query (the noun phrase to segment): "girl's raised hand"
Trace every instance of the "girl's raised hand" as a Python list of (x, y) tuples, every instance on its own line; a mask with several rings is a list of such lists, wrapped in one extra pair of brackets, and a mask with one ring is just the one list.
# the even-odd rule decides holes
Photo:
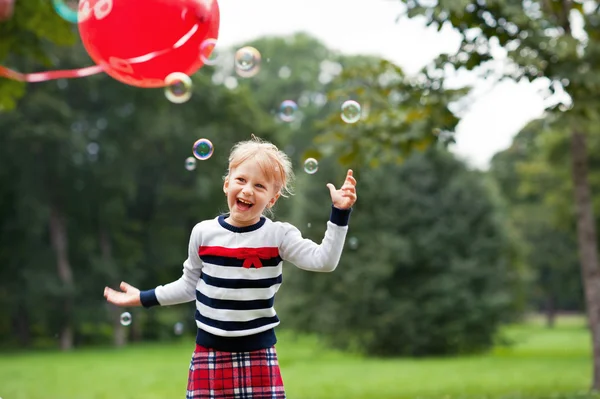
[(335, 207), (339, 209), (348, 209), (352, 207), (357, 200), (356, 189), (356, 180), (353, 176), (353, 171), (349, 169), (345, 180), (343, 185), (338, 191), (333, 184), (329, 183), (327, 185), (330, 191), (332, 202)]
[(141, 306), (140, 294), (140, 290), (124, 282), (119, 285), (122, 292), (114, 290), (108, 287), (105, 287), (104, 292), (104, 296), (108, 302), (114, 304), (118, 306), (128, 307), (133, 306)]

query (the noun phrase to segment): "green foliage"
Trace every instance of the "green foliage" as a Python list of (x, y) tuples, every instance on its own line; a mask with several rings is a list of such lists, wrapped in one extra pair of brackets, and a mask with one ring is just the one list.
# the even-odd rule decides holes
[[(142, 287), (179, 278), (191, 227), (198, 221), (216, 216), (225, 206), (221, 194), (222, 176), (226, 169), (228, 152), (232, 144), (253, 132), (268, 139), (273, 138), (273, 122), (254, 103), (250, 95), (241, 91), (234, 92), (211, 82), (209, 68), (194, 77), (194, 95), (188, 103), (180, 105), (169, 104), (161, 90), (144, 90), (124, 85), (104, 75), (80, 79), (55, 81), (33, 85), (14, 111), (7, 113), (0, 121), (0, 176), (1, 219), (0, 280), (10, 282), (0, 286), (0, 301), (9, 311), (0, 316), (0, 337), (20, 337), (26, 346), (39, 337), (52, 336), (59, 330), (61, 321), (57, 314), (65, 316), (59, 305), (61, 297), (72, 296), (76, 301), (74, 313), (76, 340), (81, 343), (102, 341), (103, 315), (108, 316), (101, 295), (104, 285), (114, 286), (124, 279)], [(56, 274), (56, 255), (49, 244), (48, 219), (50, 207), (58, 207), (65, 212), (69, 246), (68, 251), (75, 282), (73, 292), (67, 291)], [(193, 142), (202, 137), (210, 138), (216, 148), (211, 160), (198, 163), (196, 172), (187, 172), (184, 167), (186, 157), (191, 156)], [(60, 68), (71, 68), (87, 57), (79, 45), (66, 51), (53, 49)], [(98, 337), (90, 336), (90, 323), (98, 323)]]
[[(455, 117), (438, 109), (447, 100), (444, 94), (418, 92), (396, 110), (400, 112), (419, 111), (397, 118), (386, 106), (387, 96), (378, 97), (382, 90), (396, 91), (403, 98), (413, 96), (413, 88), (394, 65), (371, 57), (343, 57), (331, 52), (315, 40), (300, 34), (288, 39), (264, 38), (254, 44), (264, 50), (265, 64), (256, 79), (239, 79), (224, 67), (205, 67), (195, 76), (192, 100), (179, 106), (167, 102), (161, 90), (146, 90), (126, 86), (104, 75), (34, 84), (15, 110), (0, 121), (0, 175), (0, 196), (2, 203), (0, 229), (2, 237), (0, 278), (11, 283), (0, 288), (0, 304), (11, 310), (0, 316), (0, 337), (10, 339), (21, 337), (25, 346), (56, 333), (61, 328), (60, 303), (66, 292), (56, 272), (56, 254), (52, 251), (48, 229), (48, 210), (59, 205), (65, 214), (74, 284), (68, 293), (75, 301), (73, 320), (78, 344), (104, 343), (115, 326), (100, 294), (105, 285), (116, 286), (122, 279), (142, 289), (178, 279), (192, 225), (226, 210), (221, 188), (230, 146), (253, 133), (276, 143), (291, 155), (298, 175), (296, 198), (281, 201), (276, 217), (314, 223), (305, 234), (319, 243), (331, 204), (326, 183), (340, 184), (345, 174), (333, 156), (326, 157), (328, 147), (311, 141), (324, 131), (314, 123), (334, 113), (339, 118), (339, 100), (327, 100), (327, 89), (339, 89), (343, 84), (329, 76), (329, 83), (316, 84), (314, 74), (356, 73), (367, 78), (373, 113), (388, 121), (366, 123), (370, 134), (387, 125), (396, 132), (406, 129), (408, 146), (431, 143), (436, 137), (430, 133), (421, 135), (420, 129), (451, 128)], [(324, 306), (337, 314), (343, 323), (372, 316), (360, 329), (345, 329), (343, 344), (365, 343), (381, 354), (383, 345), (372, 339), (371, 324), (385, 345), (393, 340), (393, 329), (408, 317), (393, 306), (407, 307), (413, 315), (424, 302), (430, 307), (424, 320), (404, 331), (406, 342), (391, 349), (396, 353), (424, 354), (468, 351), (488, 345), (512, 298), (502, 277), (488, 287), (487, 272), (479, 276), (474, 270), (501, 269), (508, 255), (493, 252), (506, 247), (501, 231), (492, 221), (494, 210), (484, 189), (475, 204), (464, 198), (482, 176), (468, 173), (454, 161), (435, 153), (408, 162), (414, 170), (392, 165), (383, 169), (357, 168), (358, 183), (365, 186), (352, 226), (360, 243), (353, 264), (330, 299), (310, 297), (315, 288), (331, 284), (333, 275), (314, 275), (288, 279), (282, 293), (283, 302), (296, 297), (311, 300), (290, 326)], [(458, 202), (458, 216), (467, 211), (478, 212), (474, 226), (499, 237), (462, 238), (474, 242), (472, 249), (495, 257), (493, 262), (461, 245), (463, 253), (451, 251), (452, 236), (470, 234), (470, 226), (456, 222), (453, 215), (430, 231), (428, 224), (442, 214), (433, 213), (422, 219), (420, 205), (412, 200), (415, 194), (429, 205), (443, 186)], [(383, 316), (369, 313), (372, 306), (382, 306), (382, 297), (366, 295), (369, 305), (364, 307), (359, 297), (346, 298), (347, 293), (358, 292), (357, 282), (369, 256), (376, 255), (381, 268), (369, 283), (392, 295), (398, 287), (400, 301), (390, 305)], [(131, 339), (162, 340), (176, 318), (188, 319), (194, 313), (181, 306), (166, 320), (160, 310), (133, 315), (138, 322), (131, 332)], [(208, 161), (198, 162), (196, 172), (185, 172), (184, 159), (191, 155), (191, 144), (201, 136), (212, 140), (216, 151)], [(283, 124), (267, 111), (287, 98), (298, 101), (303, 114), (292, 124)], [(418, 185), (409, 191), (388, 182), (386, 172), (410, 181), (430, 169), (427, 159), (436, 165), (427, 188)], [(80, 44), (67, 51), (53, 50), (60, 68), (73, 68), (85, 62), (86, 55)], [(456, 341), (439, 346), (436, 339), (449, 331), (430, 327), (452, 309), (452, 323)], [(302, 174), (300, 166), (307, 151), (323, 151), (318, 175)], [(431, 275), (442, 269), (465, 278), (439, 282), (423, 278), (421, 268)], [(406, 203), (390, 209), (405, 223), (390, 227), (384, 209), (397, 202), (396, 195), (403, 195)], [(466, 172), (464, 186), (447, 186), (451, 171)], [(462, 296), (451, 290), (472, 289), (481, 278), (488, 295), (480, 300), (481, 293), (468, 291)], [(270, 73), (278, 73), (286, 66), (290, 76), (268, 86)], [(404, 296), (415, 284), (423, 291), (418, 297)], [(366, 244), (374, 237), (381, 241), (381, 248)], [(414, 219), (404, 218), (404, 207), (410, 208)], [(410, 247), (407, 253), (398, 258), (398, 248)], [(381, 225), (372, 224), (371, 213), (381, 219)], [(452, 215), (456, 210), (447, 203), (445, 212)], [(442, 293), (452, 300), (448, 306), (441, 299)], [(426, 246), (432, 246), (436, 258), (430, 257)], [(424, 342), (421, 332), (428, 329), (430, 333)], [(238, 79), (238, 86), (221, 84)], [(365, 146), (379, 145), (376, 137)], [(439, 248), (436, 236), (448, 247)], [(348, 130), (349, 140), (359, 138)], [(322, 325), (331, 331), (331, 321)], [(360, 157), (351, 163), (361, 166)]]
[[(53, 48), (49, 43), (63, 46), (74, 45), (76, 36), (76, 28), (58, 16), (49, 0), (28, 0), (15, 2), (15, 8), (13, 17), (7, 21), (0, 22), (0, 64), (8, 63), (8, 67), (24, 67), (23, 72), (35, 72), (31, 69), (33, 60), (40, 63), (47, 68), (55, 66), (55, 62), (50, 55)], [(16, 100), (24, 94), (25, 84), (0, 77), (0, 111), (13, 108), (16, 104)]]
[(537, 120), (525, 127), (514, 139), (510, 148), (497, 154), (492, 160), (490, 174), (498, 181), (503, 196), (510, 205), (510, 222), (518, 232), (526, 251), (527, 264), (532, 275), (529, 298), (530, 306), (552, 312), (559, 310), (583, 310), (583, 297), (581, 279), (577, 272), (578, 266), (576, 233), (573, 221), (572, 189), (564, 156), (552, 163), (548, 162), (548, 153), (565, 144), (566, 137), (563, 132), (551, 131), (547, 120)]
[[(586, 191), (590, 188), (588, 172), (583, 167), (569, 174), (572, 165), (587, 165), (587, 158), (569, 159), (568, 139), (576, 134), (586, 134), (588, 141), (597, 141), (599, 113), (598, 92), (600, 88), (600, 3), (595, 0), (530, 0), (526, 1), (506, 0), (465, 0), (457, 1), (435, 0), (428, 2), (417, 0), (402, 0), (408, 18), (421, 17), (428, 26), (450, 26), (460, 34), (460, 45), (456, 52), (440, 55), (430, 68), (445, 76), (443, 72), (449, 69), (473, 71), (481, 77), (496, 81), (507, 79), (536, 81), (548, 89), (547, 113), (553, 116), (546, 120), (552, 133), (542, 135), (547, 140), (545, 158), (530, 156), (520, 170), (510, 171), (511, 154), (498, 159), (497, 172), (510, 180), (502, 182), (504, 193), (515, 206), (511, 216), (514, 223), (520, 225), (520, 233), (528, 245), (528, 262), (537, 276), (544, 297), (555, 301), (563, 276), (570, 282), (576, 277), (573, 226), (576, 222), (582, 230), (595, 222), (587, 216), (594, 205), (581, 195), (573, 205), (568, 182), (564, 183), (565, 179), (576, 181)], [(582, 254), (598, 252), (597, 242), (581, 239), (578, 243), (583, 269), (593, 270), (598, 267), (595, 257), (586, 257)], [(588, 308), (591, 312), (597, 304), (590, 302), (597, 282), (589, 281)], [(569, 284), (567, 289), (571, 304), (577, 305), (578, 301), (571, 301), (578, 289), (576, 284)], [(562, 224), (570, 226), (558, 232), (553, 224), (552, 217), (562, 218)], [(566, 92), (567, 98), (552, 98), (552, 94)], [(585, 278), (595, 278), (593, 272), (587, 272)], [(529, 138), (518, 144), (523, 145), (533, 141)], [(553, 207), (553, 204), (563, 203), (562, 208)], [(547, 187), (548, 182), (555, 183), (555, 187)]]
[[(443, 82), (432, 82), (417, 78), (407, 78), (399, 67), (386, 60), (362, 59), (350, 63), (329, 87), (328, 97), (337, 107), (337, 112), (330, 114), (329, 118), (316, 126), (322, 131), (315, 141), (326, 155), (336, 154), (337, 159), (344, 165), (352, 165), (356, 168), (362, 165), (374, 167), (384, 163), (400, 163), (415, 150), (424, 150), (439, 141), (441, 132), (447, 134), (453, 132), (458, 120), (448, 108), (448, 104), (466, 92), (465, 90), (443, 90)], [(340, 107), (345, 100), (357, 100), (362, 106), (362, 118), (357, 124), (347, 124), (340, 117)]]
[[(551, 93), (565, 89), (571, 97), (573, 110), (561, 117), (571, 125), (598, 118), (597, 95), (600, 88), (600, 37), (598, 33), (600, 24), (600, 3), (596, 1), (580, 1), (542, 0), (522, 1), (502, 0), (484, 1), (440, 1), (424, 2), (412, 0), (403, 0), (406, 16), (413, 18), (418, 16), (424, 19), (427, 25), (441, 27), (448, 23), (461, 34), (461, 43), (456, 53), (439, 55), (434, 66), (439, 70), (451, 66), (455, 69), (476, 70), (481, 76), (491, 79), (523, 79), (533, 80), (544, 77)], [(505, 53), (509, 62), (503, 62), (499, 68), (498, 46)], [(565, 111), (558, 103), (550, 107), (552, 111)]]
[[(497, 206), (479, 175), (469, 171), (444, 150), (431, 150), (411, 156), (402, 166), (390, 165), (357, 173), (361, 195), (352, 218), (347, 246), (340, 265), (335, 272), (327, 275), (317, 275), (295, 270), (286, 271), (290, 276), (285, 298), (279, 306), (284, 322), (298, 329), (325, 334), (334, 346), (356, 349), (372, 355), (392, 356), (399, 355), (421, 356), (425, 355), (467, 353), (489, 348), (499, 324), (510, 317), (514, 309), (518, 272), (511, 256), (511, 244)], [(325, 209), (316, 206), (322, 199), (318, 189), (320, 185), (313, 182), (314, 189), (308, 189), (308, 196), (304, 198), (304, 219), (313, 222), (324, 219)], [(323, 233), (320, 222), (315, 228), (303, 229), (314, 240)]]

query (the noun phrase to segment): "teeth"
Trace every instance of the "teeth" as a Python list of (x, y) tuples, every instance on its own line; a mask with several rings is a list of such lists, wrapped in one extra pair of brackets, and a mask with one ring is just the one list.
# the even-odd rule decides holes
[(245, 204), (252, 205), (252, 203), (244, 200), (242, 199), (238, 199), (239, 201)]

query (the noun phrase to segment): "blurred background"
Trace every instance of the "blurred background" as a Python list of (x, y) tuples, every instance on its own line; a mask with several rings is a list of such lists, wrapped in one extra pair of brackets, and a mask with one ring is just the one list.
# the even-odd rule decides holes
[[(0, 77), (0, 397), (4, 399), (159, 399), (183, 397), (195, 336), (194, 303), (165, 308), (121, 309), (107, 304), (101, 294), (105, 285), (116, 288), (122, 280), (145, 290), (179, 278), (192, 226), (227, 210), (221, 188), (230, 146), (254, 134), (275, 143), (293, 159), (296, 195), (278, 202), (273, 219), (294, 223), (307, 238), (321, 242), (330, 212), (329, 181), (339, 187), (349, 167), (356, 173), (359, 198), (353, 210), (345, 251), (335, 273), (308, 273), (285, 263), (283, 284), (275, 304), (280, 318), (278, 352), (289, 399), (489, 398), (493, 399), (592, 398), (600, 387), (600, 273), (597, 230), (600, 213), (600, 57), (600, 2), (589, 0), (303, 0), (220, 0), (221, 22), (218, 41), (205, 65), (187, 81), (185, 76), (165, 89), (142, 89), (104, 75), (26, 83)], [(46, 0), (0, 0), (0, 62), (21, 72), (82, 68), (93, 64), (67, 11), (77, 4)]]

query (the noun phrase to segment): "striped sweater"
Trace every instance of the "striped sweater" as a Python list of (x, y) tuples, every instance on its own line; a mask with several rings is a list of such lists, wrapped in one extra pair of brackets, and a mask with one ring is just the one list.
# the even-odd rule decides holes
[(303, 237), (298, 229), (289, 223), (274, 222), (263, 216), (256, 225), (239, 228), (224, 222), (228, 215), (222, 215), (199, 223), (193, 228), (190, 239), (187, 258), (183, 265), (183, 274), (181, 278), (171, 283), (141, 293), (140, 298), (144, 308), (158, 305), (167, 306), (196, 300), (195, 318), (198, 329), (196, 341), (199, 345), (217, 350), (231, 352), (253, 351), (270, 347), (276, 343), (274, 328), (280, 323), (273, 305), (275, 296), (282, 282), (282, 264), (285, 260), (304, 270), (322, 272), (331, 272), (337, 267), (344, 245), (351, 210), (341, 210), (332, 206), (331, 215), (323, 241), (319, 244)]

